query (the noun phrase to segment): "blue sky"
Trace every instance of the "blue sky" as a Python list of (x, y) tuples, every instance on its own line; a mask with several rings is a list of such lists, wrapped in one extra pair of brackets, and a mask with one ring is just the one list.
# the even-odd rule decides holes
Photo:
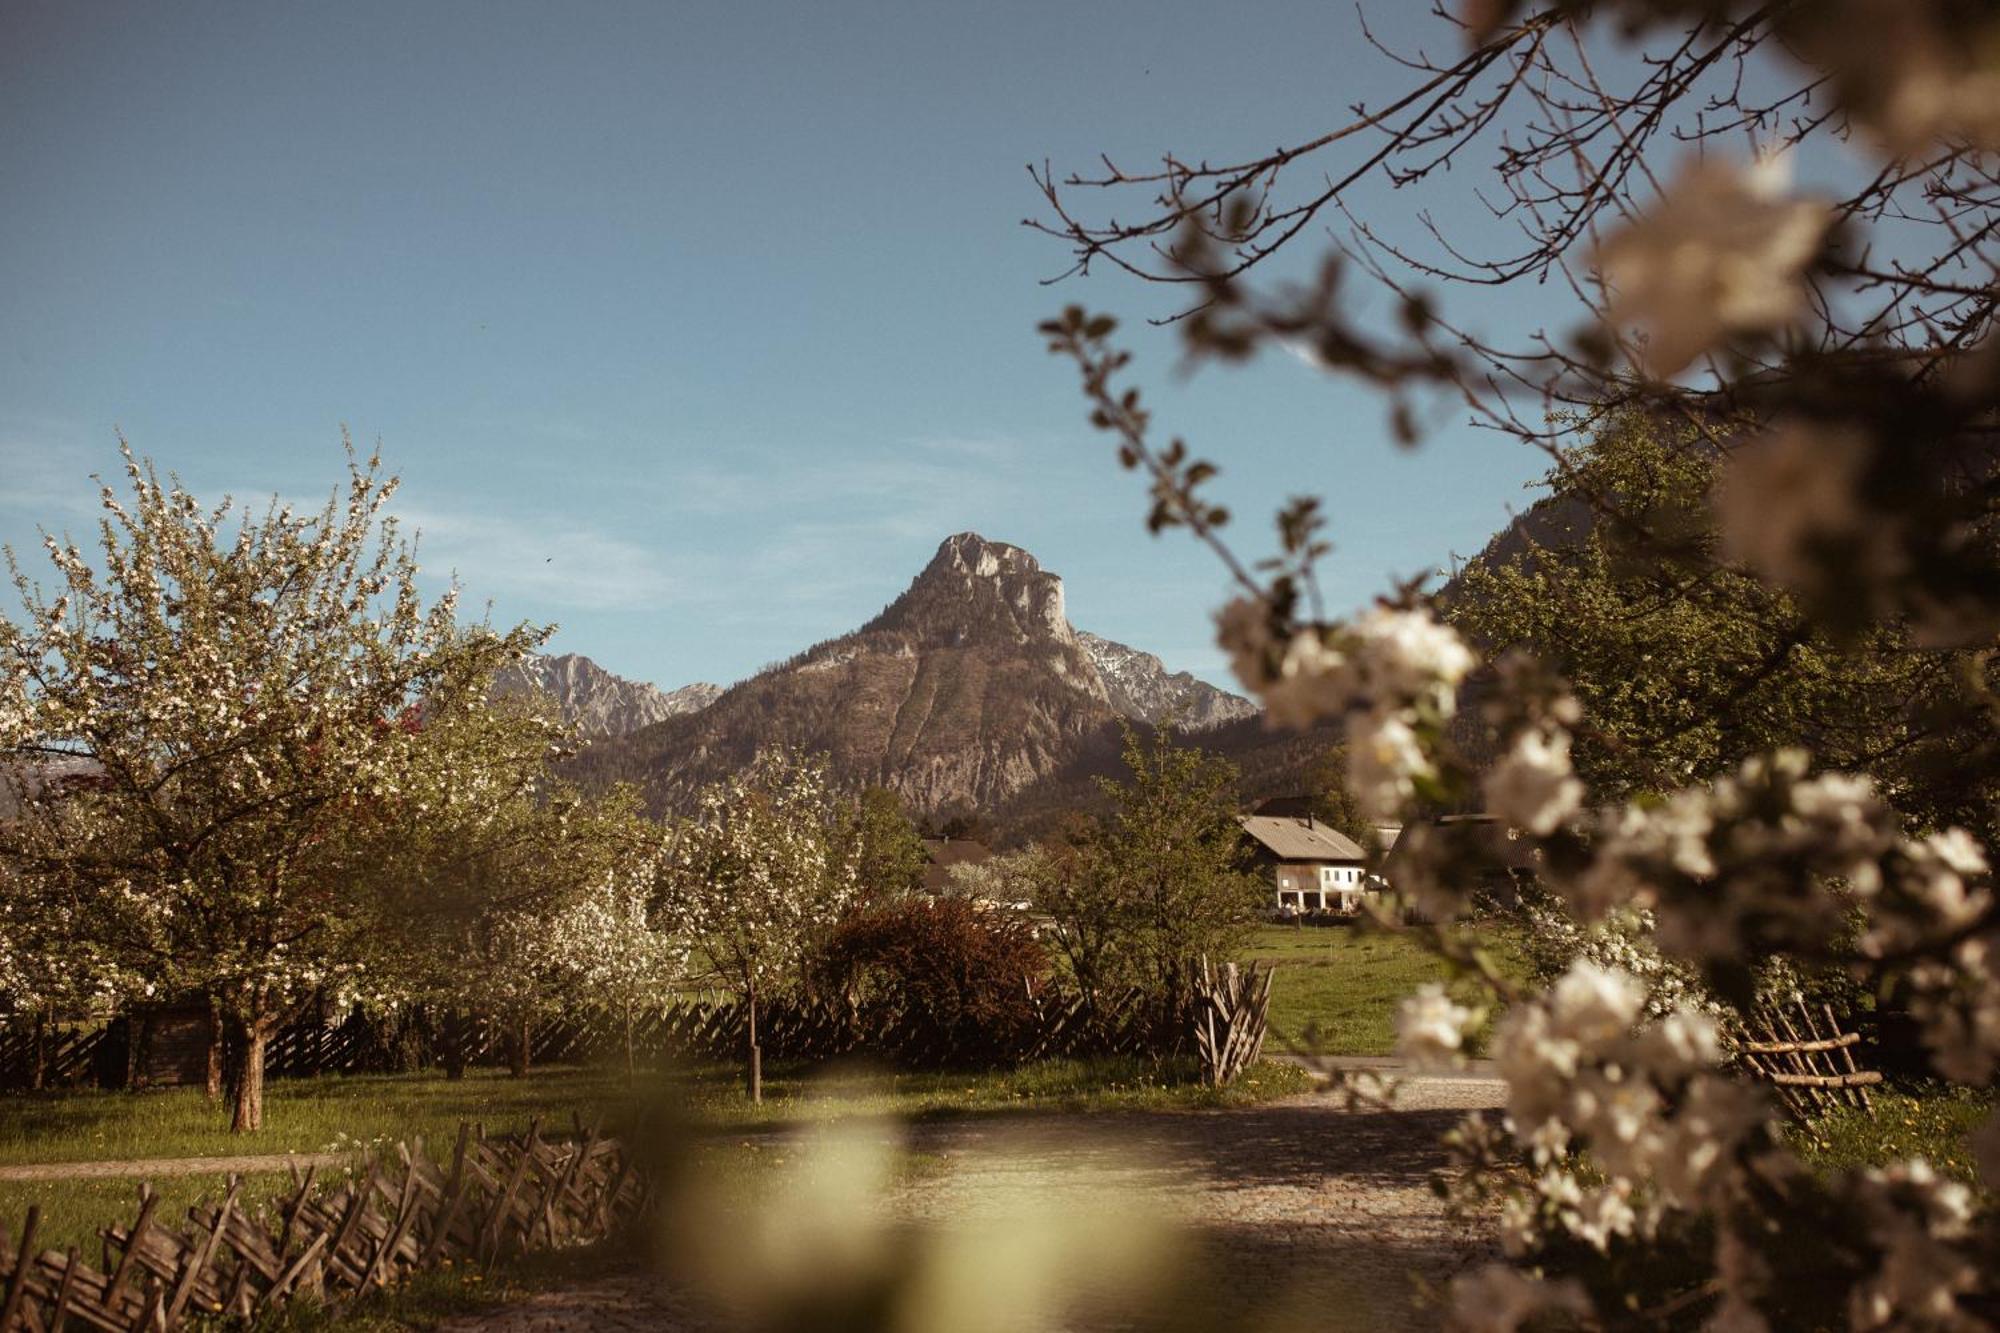
[[(1226, 589), (1218, 565), (1184, 538), (1146, 536), (1142, 488), (1087, 426), (1072, 372), (1046, 354), (1032, 327), (1071, 300), (1140, 319), (1166, 311), (1164, 294), (1106, 276), (1045, 288), (1066, 255), (1019, 223), (1039, 206), (1024, 164), (1090, 165), (1100, 149), (1133, 166), (1165, 152), (1248, 155), (1325, 128), (1404, 78), (1362, 42), (1353, 10), (1336, 5), (1092, 4), (601, 4), (85, 5), (7, 2), (0, 17), (0, 536), (33, 559), (37, 525), (83, 532), (93, 520), (91, 473), (116, 467), (116, 432), (203, 493), (321, 495), (340, 478), (342, 426), (404, 476), (398, 511), (422, 531), (426, 577), (458, 578), (497, 618), (560, 622), (554, 646), (661, 685), (730, 680), (862, 621), (898, 593), (946, 534), (968, 528), (1025, 546), (1066, 579), (1075, 622), (1221, 680), (1208, 617)], [(1542, 467), (1516, 444), (1452, 425), (1414, 454), (1389, 444), (1380, 403), (1285, 356), (1176, 383), (1171, 339), (1140, 328), (1134, 337), (1162, 425), (1217, 461), (1245, 551), (1265, 553), (1268, 512), (1291, 493), (1324, 493), (1333, 519), (1332, 600), (1355, 606), (1398, 577), (1479, 548)], [(1369, 14), (1393, 37), (1449, 44), (1415, 5), (1374, 3)], [(1493, 313), (1514, 333), (1546, 318), (1532, 293)], [(1360, 202), (1377, 217), (1409, 216), (1416, 204), (1374, 196)]]

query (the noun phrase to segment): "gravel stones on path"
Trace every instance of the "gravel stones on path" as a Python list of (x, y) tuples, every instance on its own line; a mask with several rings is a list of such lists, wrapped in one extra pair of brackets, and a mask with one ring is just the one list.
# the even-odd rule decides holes
[[(1499, 1106), (1502, 1086), (1485, 1078), (1418, 1078), (1402, 1081), (1392, 1109), (1349, 1108), (1339, 1094), (1323, 1092), (1248, 1109), (1191, 1114), (1107, 1114), (972, 1118), (923, 1122), (908, 1129), (907, 1146), (935, 1165), (894, 1189), (877, 1206), (893, 1221), (920, 1226), (979, 1225), (982, 1213), (1028, 1197), (1051, 1216), (1098, 1207), (1109, 1190), (1139, 1201), (1189, 1229), (1192, 1246), (1173, 1265), (1175, 1327), (1394, 1329), (1435, 1326), (1439, 1317), (1420, 1303), (1420, 1294), (1487, 1256), (1486, 1226), (1451, 1216), (1430, 1186), (1430, 1175), (1446, 1161), (1438, 1139), (1468, 1109)], [(541, 1295), (505, 1310), (447, 1322), (448, 1333), (554, 1333), (571, 1330), (708, 1329), (721, 1327), (649, 1274), (620, 1274)], [(1153, 1318), (1134, 1320), (1109, 1306), (1079, 1316), (1079, 1328), (1149, 1327)]]

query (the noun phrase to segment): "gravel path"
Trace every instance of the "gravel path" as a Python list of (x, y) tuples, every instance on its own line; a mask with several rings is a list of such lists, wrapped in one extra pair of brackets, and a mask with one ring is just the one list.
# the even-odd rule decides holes
[[(940, 1166), (896, 1190), (885, 1204), (892, 1216), (917, 1224), (975, 1222), (989, 1201), (1025, 1190), (1044, 1206), (1085, 1208), (1100, 1200), (1108, 1184), (1127, 1188), (1193, 1228), (1197, 1248), (1177, 1270), (1178, 1323), (1184, 1327), (1247, 1326), (1244, 1316), (1319, 1329), (1401, 1329), (1435, 1324), (1414, 1304), (1420, 1283), (1439, 1284), (1485, 1253), (1480, 1228), (1449, 1218), (1429, 1186), (1429, 1173), (1444, 1162), (1437, 1139), (1468, 1108), (1498, 1106), (1502, 1090), (1496, 1080), (1463, 1076), (1404, 1080), (1393, 1110), (1348, 1110), (1336, 1094), (1320, 1093), (1244, 1110), (1195, 1114), (1106, 1114), (932, 1121), (911, 1128), (910, 1149), (941, 1158)], [(504, 1310), (447, 1322), (446, 1333), (554, 1333), (721, 1328), (652, 1277), (621, 1274), (533, 1298)], [(1130, 1326), (1111, 1313), (1086, 1318), (1085, 1328)]]
[(283, 1171), (292, 1166), (299, 1168), (341, 1166), (355, 1159), (352, 1153), (312, 1153), (63, 1162), (0, 1166), (0, 1182), (9, 1182), (221, 1174), (242, 1174)]

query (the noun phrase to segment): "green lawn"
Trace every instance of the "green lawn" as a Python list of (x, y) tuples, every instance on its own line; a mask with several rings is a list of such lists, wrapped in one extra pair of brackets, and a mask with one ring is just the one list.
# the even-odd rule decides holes
[(1017, 1110), (1188, 1109), (1252, 1102), (1305, 1089), (1295, 1070), (1264, 1065), (1229, 1089), (1209, 1089), (1194, 1081), (1191, 1063), (1164, 1067), (1138, 1058), (1088, 1061), (1055, 1060), (995, 1073), (903, 1073), (775, 1067), (767, 1072), (765, 1102), (753, 1107), (742, 1095), (739, 1071), (721, 1065), (640, 1075), (632, 1085), (617, 1071), (556, 1066), (517, 1080), (498, 1070), (473, 1070), (461, 1081), (418, 1075), (369, 1075), (273, 1081), (267, 1086), (266, 1129), (252, 1136), (228, 1133), (226, 1112), (190, 1088), (142, 1093), (72, 1091), (14, 1096), (0, 1101), (0, 1164), (219, 1155), (337, 1151), (421, 1136), (442, 1152), (455, 1137), (460, 1121), (482, 1123), (490, 1133), (519, 1131), (538, 1114), (549, 1132), (568, 1132), (575, 1118), (601, 1122), (607, 1133), (631, 1133), (645, 1117), (664, 1109), (682, 1112), (701, 1124), (725, 1126), (853, 1115), (910, 1117)]
[[(1445, 980), (1449, 969), (1408, 936), (1356, 926), (1272, 926), (1258, 929), (1247, 957), (1278, 964), (1272, 995), (1272, 1049), (1286, 1049), (1286, 1042), (1327, 1055), (1386, 1056), (1394, 1050), (1394, 1015), (1398, 1001), (1426, 982)], [(1513, 940), (1504, 930), (1496, 930), (1488, 941), (1504, 969), (1519, 975), (1526, 974)], [(1460, 1001), (1480, 999), (1482, 988), (1463, 979), (1452, 986)]]
[(1979, 1181), (1967, 1138), (1996, 1109), (1996, 1092), (1938, 1087), (1902, 1090), (1871, 1089), (1872, 1112), (1850, 1107), (1830, 1112), (1806, 1126), (1792, 1126), (1788, 1132), (1797, 1151), (1818, 1170), (1830, 1172), (1869, 1166), (1883, 1166), (1916, 1157), (1926, 1157), (1940, 1173), (2000, 1191), (2000, 1181)]
[(457, 1082), (438, 1077), (375, 1075), (272, 1080), (266, 1090), (266, 1129), (255, 1135), (231, 1135), (227, 1108), (209, 1103), (197, 1088), (133, 1093), (78, 1090), (10, 1096), (0, 1101), (0, 1163), (336, 1151), (354, 1142), (385, 1141), (421, 1136), (443, 1149), (454, 1139), (461, 1120), (485, 1124), (490, 1132), (519, 1130), (538, 1114), (554, 1129), (568, 1131), (573, 1113), (589, 1121), (602, 1115), (608, 1133), (630, 1126), (644, 1101), (618, 1073), (569, 1068), (538, 1071), (525, 1080), (510, 1079), (503, 1071), (475, 1070)]

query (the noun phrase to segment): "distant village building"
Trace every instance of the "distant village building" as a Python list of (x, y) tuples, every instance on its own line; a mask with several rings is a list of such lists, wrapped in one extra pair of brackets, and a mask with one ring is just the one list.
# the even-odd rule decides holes
[(1248, 845), (1259, 867), (1270, 876), (1276, 909), (1289, 913), (1315, 912), (1358, 913), (1369, 889), (1366, 852), (1351, 839), (1317, 819), (1303, 807), (1301, 813), (1274, 813), (1288, 808), (1283, 802), (1266, 802), (1257, 813), (1239, 817)]

